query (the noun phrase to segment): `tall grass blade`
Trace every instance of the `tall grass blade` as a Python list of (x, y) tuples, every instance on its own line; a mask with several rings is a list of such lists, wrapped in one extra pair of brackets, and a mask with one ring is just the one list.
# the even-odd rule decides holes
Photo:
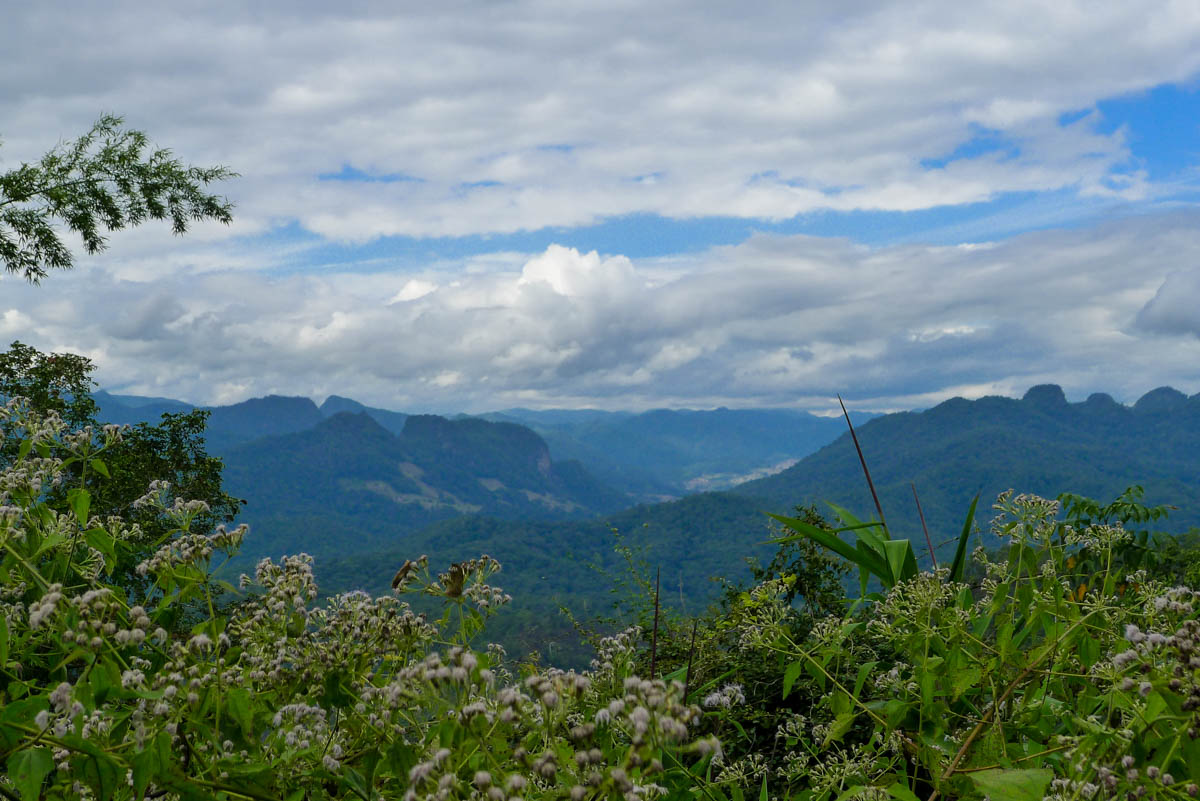
[(964, 571), (967, 545), (973, 522), (976, 508), (980, 496), (978, 493), (971, 503), (958, 541), (954, 560), (951, 567), (950, 580), (956, 582), (961, 582)]
[(694, 620), (688, 659), (685, 676), (683, 697), (685, 705), (687, 700), (691, 677), (698, 625), (698, 620)]
[(659, 625), (660, 603), (660, 590), (661, 566), (656, 570), (656, 580), (654, 602), (654, 615), (652, 635), (652, 648), (650, 672), (651, 679), (656, 675), (657, 639)]
[(840, 394), (839, 393), (838, 398), (854, 444), (860, 460), (865, 477), (878, 513), (881, 525), (887, 534), (887, 527), (881, 505), (879, 500), (856, 433)]
[(936, 557), (931, 539), (923, 512), (915, 487), (915, 483), (910, 482), (910, 485), (919, 515), (927, 545), (929, 555), (934, 569), (936, 570), (938, 566)]
[(802, 520), (773, 514), (768, 515), (796, 533), (796, 535), (782, 537), (771, 541), (777, 544), (783, 544), (803, 537), (814, 541), (839, 555), (862, 570), (883, 579), (888, 578), (889, 572), (881, 554), (864, 547), (858, 548), (840, 539), (837, 535)]

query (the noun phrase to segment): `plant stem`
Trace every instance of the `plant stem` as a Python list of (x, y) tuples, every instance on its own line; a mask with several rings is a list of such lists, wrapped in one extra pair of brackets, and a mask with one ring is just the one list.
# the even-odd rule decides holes
[(888, 532), (882, 509), (858, 439), (854, 428), (840, 394), (839, 393), (838, 398), (857, 452), (875, 505), (880, 519), (880, 523), (886, 535)]
[(660, 600), (660, 589), (661, 567), (656, 570), (656, 579), (654, 601), (654, 615), (652, 635), (652, 647), (650, 673), (651, 680), (656, 676), (657, 652), (657, 641), (659, 622)]

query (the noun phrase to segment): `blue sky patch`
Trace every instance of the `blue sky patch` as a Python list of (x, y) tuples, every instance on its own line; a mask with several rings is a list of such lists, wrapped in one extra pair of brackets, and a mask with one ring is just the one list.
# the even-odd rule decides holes
[(424, 179), (403, 173), (379, 174), (368, 173), (345, 162), (338, 173), (324, 173), (317, 176), (319, 181), (340, 181), (374, 183), (386, 183), (409, 182), (423, 183)]

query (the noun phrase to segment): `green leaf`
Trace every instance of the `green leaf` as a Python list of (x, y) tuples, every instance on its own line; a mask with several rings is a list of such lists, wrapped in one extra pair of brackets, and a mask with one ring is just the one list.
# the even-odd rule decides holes
[(1147, 698), (1145, 710), (1142, 716), (1144, 720), (1147, 724), (1152, 724), (1160, 718), (1168, 709), (1166, 702), (1160, 693), (1156, 692), (1151, 692)]
[(370, 791), (362, 775), (352, 768), (345, 768), (341, 776), (344, 785), (348, 787), (356, 795), (366, 801), (371, 801), (371, 796)]
[(80, 527), (86, 526), (91, 499), (90, 493), (86, 489), (80, 488), (75, 488), (68, 491), (68, 502), (75, 514), (77, 520)]
[(981, 794), (985, 794), (994, 799), (1008, 801), (1041, 801), (1049, 784), (1053, 778), (1053, 772), (1049, 769), (1037, 768), (1035, 769), (995, 769), (967, 774)]
[(9, 649), (9, 631), (6, 618), (0, 615), (0, 669), (4, 669), (7, 664)]
[(33, 445), (32, 439), (25, 439), (21, 441), (18, 450), (18, 456), (17, 461), (22, 461), (27, 457), (31, 450)]
[[(842, 540), (835, 534), (802, 520), (772, 514), (768, 515), (801, 536), (812, 540), (843, 557), (853, 564), (875, 575), (882, 577), (886, 568), (883, 562), (879, 557), (855, 548)], [(778, 544), (794, 541), (800, 537), (783, 537), (771, 541)]]
[(832, 743), (840, 741), (843, 736), (849, 731), (857, 716), (855, 712), (846, 712), (838, 715), (830, 726), (822, 747), (827, 747)]
[(768, 801), (769, 797), (768, 792), (767, 780), (767, 776), (768, 775), (764, 774), (759, 796), (759, 801)]
[(1101, 653), (1100, 643), (1090, 636), (1084, 635), (1079, 640), (1077, 648), (1077, 654), (1082, 665), (1089, 669), (1100, 660)]
[(226, 698), (228, 711), (243, 733), (248, 739), (252, 737), (254, 731), (253, 716), (249, 694), (244, 688), (233, 688), (227, 694)]
[(890, 570), (893, 584), (910, 579), (918, 574), (918, 569), (914, 553), (911, 544), (908, 540), (889, 540), (882, 543)]
[(16, 785), (22, 799), (26, 801), (36, 801), (40, 796), (40, 790), (43, 780), (54, 768), (54, 761), (52, 752), (48, 748), (22, 749), (11, 755), (7, 762), (8, 776)]
[(955, 556), (952, 565), (949, 580), (953, 582), (962, 582), (965, 566), (966, 550), (973, 523), (976, 507), (980, 496), (978, 493), (971, 503), (956, 548)]
[(90, 465), (95, 471), (106, 478), (111, 478), (110, 474), (106, 465), (100, 458), (91, 459)]
[(921, 801), (921, 799), (914, 793), (901, 781), (898, 781), (886, 788), (888, 794), (899, 801)]
[(982, 671), (977, 667), (969, 667), (952, 673), (951, 683), (952, 691), (952, 699), (956, 701), (965, 691), (978, 683), (982, 677)]
[(116, 558), (115, 547), (115, 540), (109, 532), (102, 528), (93, 528), (87, 530), (84, 534), (84, 538), (87, 543), (109, 559), (115, 562)]
[(865, 683), (871, 674), (878, 662), (874, 661), (870, 661), (860, 665), (856, 678), (854, 689), (854, 697), (858, 698)]
[(786, 699), (790, 692), (796, 680), (804, 668), (807, 659), (791, 663), (786, 669), (783, 678), (783, 687), (782, 698)]
[(133, 754), (131, 758), (131, 764), (133, 784), (135, 795), (139, 800), (144, 798), (146, 790), (161, 768), (159, 763), (157, 750), (152, 747)]

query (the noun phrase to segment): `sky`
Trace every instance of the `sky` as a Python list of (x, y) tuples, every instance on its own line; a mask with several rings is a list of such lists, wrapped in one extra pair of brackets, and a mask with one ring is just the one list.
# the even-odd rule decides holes
[(102, 113), (114, 113), (189, 164), (227, 166), (241, 175), (214, 188), (236, 204), (232, 226), (204, 223), (179, 238), (157, 223), (111, 235), (109, 249), (33, 285), (0, 273), (0, 340), (89, 356), (103, 388), (218, 405), (267, 394), (350, 397), (381, 408), (449, 413), (511, 408), (791, 407), (827, 413), (840, 393), (855, 408), (885, 411), (927, 407), (952, 396), (1020, 395), (1033, 384), (1059, 383), (1073, 402), (1103, 391), (1126, 403), (1162, 384), (1200, 393), (1200, 1), (1125, 4), (993, 2), (485, 2), (394, 3), (82, 3), (7, 3), (0, 35), (0, 172), (83, 134)]

